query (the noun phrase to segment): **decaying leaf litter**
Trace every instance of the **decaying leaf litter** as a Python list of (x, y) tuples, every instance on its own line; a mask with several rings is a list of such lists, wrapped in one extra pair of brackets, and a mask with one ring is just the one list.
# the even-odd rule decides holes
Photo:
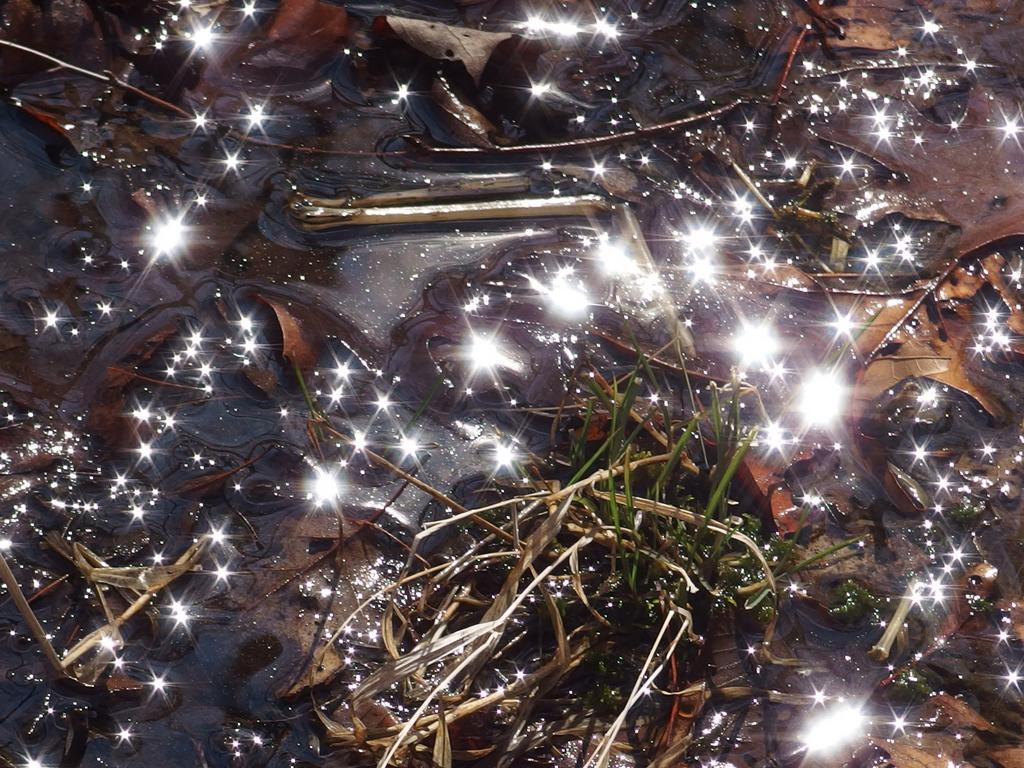
[(1021, 761), (1019, 553), (1020, 263), (1016, 178), (1022, 163), (1015, 11), (996, 3), (937, 4), (740, 2), (648, 8), (516, 7), (494, 1), (441, 9), (363, 9), (307, 0), (276, 4), (9, 4), (3, 8), (5, 262), (0, 320), (4, 515), (0, 525), (8, 589), (0, 751), (11, 765), (133, 764), (181, 755), (182, 764), (755, 764), (1012, 766)]

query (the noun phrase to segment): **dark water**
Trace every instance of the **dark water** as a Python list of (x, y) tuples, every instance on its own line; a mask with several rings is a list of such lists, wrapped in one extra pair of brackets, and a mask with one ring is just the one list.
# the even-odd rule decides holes
[[(893, 663), (929, 648), (963, 594), (965, 568), (984, 560), (998, 567), (999, 609), (927, 656), (935, 687), (958, 693), (1008, 734), (1021, 733), (1021, 700), (1011, 675), (1021, 662), (1012, 603), (1019, 595), (1021, 365), (1013, 355), (977, 354), (967, 362), (975, 381), (1002, 401), (1010, 418), (995, 420), (968, 396), (946, 386), (932, 408), (893, 396), (876, 405), (889, 458), (948, 507), (967, 494), (987, 506), (984, 526), (967, 534), (940, 514), (900, 515), (839, 425), (804, 434), (788, 414), (801, 382), (836, 344), (835, 320), (853, 300), (782, 288), (761, 269), (766, 258), (814, 269), (757, 205), (727, 162), (732, 158), (782, 201), (798, 195), (793, 183), (811, 161), (830, 179), (847, 153), (817, 136), (842, 104), (866, 122), (886, 93), (940, 120), (962, 108), (965, 93), (983, 86), (1005, 105), (1018, 103), (1014, 18), (998, 3), (934, 3), (942, 31), (924, 33), (918, 9), (891, 17), (907, 53), (803, 43), (780, 104), (770, 105), (803, 13), (797, 4), (749, 1), (529, 8), (512, 2), (358, 4), (350, 6), (343, 39), (321, 31), (337, 9), (296, 31), (271, 33), (283, 13), (267, 2), (247, 16), (241, 4), (52, 3), (5, 2), (5, 37), (96, 71), (105, 69), (207, 121), (203, 126), (124, 90), (9, 50), (0, 51), (5, 96), (0, 117), (0, 539), (32, 606), (60, 653), (103, 623), (103, 606), (45, 535), (82, 543), (116, 567), (170, 562), (198, 536), (219, 531), (199, 572), (177, 580), (123, 630), (124, 642), (94, 688), (54, 680), (10, 599), (0, 604), (0, 752), (14, 765), (347, 765), (348, 757), (325, 746), (308, 697), (283, 698), (321, 638), (403, 562), (400, 541), (443, 507), (335, 438), (310, 436), (295, 355), (311, 396), (337, 423), (465, 505), (489, 501), (497, 445), (542, 455), (551, 445), (551, 413), (584, 363), (610, 370), (631, 364), (633, 342), (652, 350), (665, 344), (664, 303), (691, 327), (698, 353), (693, 370), (721, 378), (737, 363), (735, 333), (744, 321), (770, 319), (781, 341), (778, 369), (749, 371), (770, 413), (810, 456), (786, 474), (794, 495), (807, 497), (817, 545), (863, 534), (863, 555), (795, 578), (782, 604), (777, 651), (804, 666), (759, 665), (747, 651), (758, 630), (724, 621), (708, 633), (708, 677), (718, 684), (825, 697), (821, 707), (756, 697), (710, 703), (694, 725), (693, 765), (886, 764), (864, 739), (897, 735), (894, 718), (925, 716), (873, 694), (890, 669), (865, 655), (881, 631), (877, 620), (839, 626), (823, 609), (834, 584), (852, 576), (894, 599), (914, 577), (944, 581), (945, 600), (924, 600)], [(600, 216), (356, 226), (311, 233), (289, 214), (295, 194), (339, 197), (480, 182), (497, 174), (521, 176), (533, 196), (596, 194), (629, 200), (658, 266), (656, 286), (622, 285), (602, 264), (596, 239), (612, 225)], [(587, 26), (601, 17), (615, 21), (619, 34), (528, 32), (493, 58), (477, 86), (456, 63), (440, 67), (512, 143), (563, 142), (665, 122), (739, 97), (747, 101), (721, 118), (637, 141), (521, 154), (445, 155), (422, 147), (466, 145), (466, 130), (429, 95), (439, 64), (372, 31), (372, 17), (390, 13), (515, 32), (533, 12)], [(846, 286), (885, 293), (935, 273), (956, 249), (956, 226), (903, 218), (891, 192), (885, 217), (861, 230)], [(808, 731), (836, 697), (858, 704), (866, 720), (839, 753), (806, 755)], [(820, 192), (812, 203), (851, 209), (893, 178), (871, 159), (859, 155), (856, 181)], [(914, 742), (933, 754), (963, 740), (961, 726), (938, 724)], [(717, 233), (711, 279), (685, 244), (704, 229)], [(500, 339), (502, 362), (492, 371), (474, 367), (473, 337)], [(985, 314), (1000, 298), (987, 289), (963, 301), (979, 318), (964, 324), (984, 340)], [(372, 610), (353, 628), (352, 648), (379, 649)], [(992, 744), (969, 730), (967, 758), (988, 767)], [(217, 34), (199, 50), (187, 34), (213, 24)], [(1010, 243), (1000, 243), (1010, 277), (1021, 259)], [(904, 260), (893, 243), (910, 231), (915, 254)], [(872, 246), (884, 252), (878, 275), (862, 263)], [(663, 397), (682, 402), (683, 381), (672, 376)], [(981, 195), (984, 179), (964, 178), (966, 194)], [(828, 234), (810, 232), (810, 246), (827, 251)], [(937, 71), (934, 88), (903, 83)], [(935, 458), (917, 462), (913, 450), (925, 442)], [(530, 95), (537, 82), (553, 85), (556, 95)], [(543, 293), (562, 284), (584, 293)]]

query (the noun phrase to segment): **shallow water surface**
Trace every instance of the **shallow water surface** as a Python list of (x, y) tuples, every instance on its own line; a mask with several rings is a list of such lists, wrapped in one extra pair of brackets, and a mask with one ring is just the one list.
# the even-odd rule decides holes
[[(746, 611), (714, 613), (687, 657), (688, 670), (715, 692), (678, 723), (689, 741), (679, 765), (1022, 766), (1020, 562), (1022, 277), (1020, 14), (1010, 2), (808, 3), (756, 0), (528, 4), (496, 1), (331, 4), (326, 2), (13, 2), (0, 4), (0, 40), (31, 48), (0, 47), (0, 550), (60, 655), (147, 594), (143, 587), (85, 579), (92, 568), (170, 565), (200, 539), (204, 550), (71, 667), (78, 681), (57, 677), (7, 591), (0, 594), (0, 759), (17, 766), (272, 766), (365, 764), (367, 757), (332, 745), (316, 709), (331, 713), (383, 654), (380, 600), (359, 611), (337, 646), (339, 673), (312, 696), (301, 681), (313, 655), (362, 601), (398, 576), (415, 531), (452, 513), (433, 488), (467, 508), (494, 502), (518, 482), (568, 471), (546, 457), (572, 439), (560, 416), (592, 369), (620, 375), (645, 351), (659, 372), (641, 395), (683, 419), (737, 372), (757, 396), (744, 402), (743, 423), (761, 430), (731, 492), (737, 510), (761, 518), (763, 542), (791, 535), (810, 556), (853, 538), (853, 547), (783, 579), (772, 636)], [(471, 74), (472, 53), (428, 54), (381, 19), (390, 15), (510, 34)], [(886, 660), (868, 656), (903, 594), (914, 605)], [(516, 763), (584, 763), (576, 733), (558, 756), (529, 750)], [(849, 584), (859, 584), (875, 602), (853, 618), (836, 608)], [(463, 531), (428, 544), (446, 557), (471, 543)], [(621, 764), (648, 764), (650, 744), (633, 744)], [(695, 346), (682, 361), (669, 350), (680, 332)]]

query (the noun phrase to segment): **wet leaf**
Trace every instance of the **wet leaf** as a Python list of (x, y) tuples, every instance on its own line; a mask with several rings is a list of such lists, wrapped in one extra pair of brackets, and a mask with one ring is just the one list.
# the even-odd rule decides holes
[(495, 126), (478, 109), (459, 97), (453, 90), (445, 78), (436, 78), (430, 90), (435, 102), (450, 117), (449, 126), (459, 144), (487, 148), (494, 147), (493, 138), (498, 132)]
[(910, 312), (916, 313), (915, 307), (920, 298), (920, 292), (903, 297), (896, 297), (868, 304), (856, 309), (857, 315), (865, 318), (866, 327), (858, 333), (853, 342), (853, 349), (861, 359), (866, 359), (886, 338), (890, 333), (897, 332), (905, 322)]
[(638, 202), (642, 200), (641, 187), (638, 177), (630, 169), (620, 167), (604, 169), (601, 173), (597, 174), (593, 168), (570, 164), (560, 164), (553, 166), (553, 170), (579, 180), (595, 184), (613, 196), (632, 202)]
[(1011, 747), (1009, 748), (996, 749), (987, 753), (987, 757), (996, 763), (1001, 768), (1024, 768), (1024, 748), (1018, 747)]
[(894, 100), (886, 106), (886, 125), (891, 126), (892, 136), (881, 142), (875, 131), (865, 129), (865, 116), (855, 113), (834, 117), (813, 129), (822, 139), (856, 150), (884, 165), (902, 178), (879, 186), (874, 195), (869, 219), (874, 222), (891, 213), (901, 213), (911, 218), (942, 221), (962, 228), (958, 254), (966, 254), (1001, 239), (1024, 234), (1024, 149), (1017, 141), (1007, 141), (996, 127), (1003, 124), (1005, 115), (1017, 115), (1017, 104), (1003, 101), (986, 88), (976, 85), (970, 90), (965, 117), (954, 126), (936, 122), (914, 109), (906, 100)]
[(878, 748), (889, 755), (890, 762), (893, 768), (948, 768), (951, 757), (947, 754), (937, 754), (900, 742), (871, 738), (870, 742)]
[(892, 462), (887, 462), (886, 473), (884, 485), (891, 498), (900, 502), (898, 506), (905, 512), (921, 513), (930, 505), (929, 497), (920, 484), (910, 475)]
[(260, 295), (259, 299), (272, 308), (278, 321), (282, 334), (283, 346), (281, 354), (301, 371), (307, 372), (315, 366), (318, 356), (315, 342), (310, 338), (311, 334), (306, 331), (304, 322), (293, 310), (289, 304)]
[(762, 513), (770, 515), (780, 532), (788, 534), (795, 533), (800, 527), (800, 512), (794, 503), (791, 492), (781, 475), (781, 471), (770, 465), (748, 451), (737, 471), (737, 479), (761, 508)]
[(115, 693), (134, 692), (144, 690), (145, 686), (142, 682), (135, 679), (124, 674), (115, 674), (109, 676), (105, 682), (105, 686), (108, 691)]
[(332, 52), (348, 32), (349, 25), (348, 14), (344, 7), (319, 0), (282, 0), (278, 7), (273, 20), (266, 34), (267, 41), (275, 43), (301, 45), (302, 51)]
[(503, 42), (513, 37), (512, 33), (502, 33), (451, 26), (436, 22), (393, 16), (380, 17), (391, 32), (410, 46), (435, 59), (461, 62), (475, 82), (479, 82), (481, 76), (496, 47)]
[(965, 702), (948, 694), (939, 693), (932, 696), (927, 703), (927, 709), (934, 711), (939, 721), (954, 727), (965, 727), (980, 731), (992, 731), (996, 730), (992, 724)]
[(842, 25), (843, 37), (830, 38), (829, 43), (833, 48), (856, 49), (871, 51), (890, 51), (910, 41), (912, 35), (902, 34), (893, 22), (894, 17), (906, 7), (905, 3), (888, 0), (850, 0), (842, 5), (832, 9), (833, 17)]
[(963, 334), (958, 338), (944, 341), (936, 337), (925, 340), (913, 339), (901, 344), (894, 354), (877, 358), (858, 376), (855, 397), (865, 400), (873, 400), (905, 379), (914, 378), (930, 379), (944, 384), (969, 396), (997, 422), (1004, 423), (1008, 417), (1008, 410), (996, 397), (975, 384), (968, 376), (962, 345), (967, 345)]
[[(80, 66), (102, 69), (108, 64), (106, 53), (90, 4), (84, 0), (54, 0), (44, 3), (27, 0), (9, 0), (0, 5), (0, 26), (4, 38), (68, 60)], [(0, 77), (16, 77), (47, 70), (52, 66), (47, 61), (28, 54), (7, 49), (0, 56)]]

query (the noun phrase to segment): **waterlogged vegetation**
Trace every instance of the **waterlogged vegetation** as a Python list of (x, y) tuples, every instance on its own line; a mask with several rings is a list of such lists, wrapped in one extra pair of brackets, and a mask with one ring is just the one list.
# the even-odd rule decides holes
[(1023, 332), (1021, 10), (1002, 2), (906, 3), (756, 0), (527, 4), (494, 0), (368, 4), (307, 0), (7, 1), (0, 11), (0, 619), (0, 764), (27, 768), (85, 766), (786, 766), (1015, 768), (1024, 764), (1024, 614), (1020, 585)]

